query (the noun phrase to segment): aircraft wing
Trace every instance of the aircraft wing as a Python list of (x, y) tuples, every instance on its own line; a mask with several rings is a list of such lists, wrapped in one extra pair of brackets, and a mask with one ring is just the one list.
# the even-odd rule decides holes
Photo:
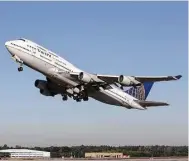
[(113, 75), (97, 75), (98, 78), (110, 84), (117, 82), (118, 82), (118, 80), (119, 76)]
[(167, 106), (170, 105), (164, 102), (148, 101), (139, 100), (135, 100), (135, 102), (136, 102), (142, 106), (145, 107), (158, 106)]
[(142, 83), (147, 82), (155, 82), (166, 81), (177, 80), (181, 78), (182, 77), (181, 75), (173, 76), (126, 76), (122, 75), (118, 76), (112, 75), (97, 75), (98, 78), (108, 83), (114, 83), (116, 82), (126, 86), (139, 85)]
[(135, 76), (135, 79), (141, 82), (141, 83), (146, 82), (151, 82), (166, 81), (177, 80), (181, 78), (183, 76), (180, 75), (176, 75), (178, 76), (158, 76), (154, 77), (148, 76), (141, 76), (143, 77), (139, 76)]
[(173, 76), (133, 76), (115, 75), (105, 75), (93, 74), (82, 72), (72, 72), (68, 74), (63, 71), (60, 70), (60, 71), (53, 69), (52, 69), (51, 73), (57, 73), (58, 75), (65, 74), (70, 76), (74, 79), (79, 81), (80, 82), (85, 84), (86, 85), (90, 85), (97, 86), (107, 84), (114, 84), (118, 83), (123, 86), (136, 86), (140, 85), (145, 82), (153, 82), (166, 81), (177, 80), (181, 78), (182, 77), (181, 75)]

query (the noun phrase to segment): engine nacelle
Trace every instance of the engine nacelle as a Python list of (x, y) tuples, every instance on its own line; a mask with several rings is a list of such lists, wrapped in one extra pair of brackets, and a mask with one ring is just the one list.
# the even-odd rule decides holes
[(131, 86), (136, 85), (140, 85), (141, 83), (134, 78), (130, 76), (126, 76), (120, 75), (118, 78), (118, 83), (119, 83), (124, 86)]
[(92, 78), (90, 77), (91, 76), (83, 72), (80, 72), (78, 76), (78, 79), (83, 82), (88, 83), (92, 81)]
[(36, 80), (35, 83), (35, 87), (39, 88), (40, 89), (40, 93), (45, 96), (53, 96), (56, 95), (52, 92), (48, 90), (47, 85), (47, 81), (43, 80)]
[(45, 89), (40, 89), (40, 93), (45, 96), (54, 96), (49, 90)]
[(37, 87), (37, 88), (45, 90), (47, 87), (47, 81), (43, 80), (36, 80), (35, 83), (35, 87)]

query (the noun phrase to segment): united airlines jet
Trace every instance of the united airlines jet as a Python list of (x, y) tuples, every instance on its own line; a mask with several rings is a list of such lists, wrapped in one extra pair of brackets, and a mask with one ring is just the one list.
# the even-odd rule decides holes
[(41, 94), (47, 96), (54, 96), (59, 94), (62, 95), (62, 98), (65, 102), (68, 98), (68, 97), (72, 98), (78, 102), (82, 101), (88, 101), (89, 97), (97, 100), (104, 103), (112, 105), (120, 106), (124, 107), (128, 109), (136, 109), (143, 110), (149, 107), (154, 106), (166, 106), (169, 104), (164, 102), (148, 101), (146, 100), (149, 93), (154, 83), (154, 82), (165, 81), (177, 80), (181, 78), (181, 75), (173, 76), (140, 76), (108, 75), (92, 74), (84, 71), (78, 68), (63, 58), (51, 51), (34, 42), (24, 38), (20, 39), (13, 40), (5, 42), (5, 45), (12, 57), (19, 65), (18, 70), (19, 72), (23, 71), (23, 65), (27, 66), (41, 73), (45, 76), (46, 80), (36, 80), (34, 84), (36, 88), (38, 88)]

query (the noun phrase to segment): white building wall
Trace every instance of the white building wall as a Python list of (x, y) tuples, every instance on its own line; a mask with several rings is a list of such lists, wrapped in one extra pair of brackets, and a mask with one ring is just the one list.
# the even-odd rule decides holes
[(43, 157), (47, 157), (50, 158), (50, 152), (43, 152)]
[(123, 158), (123, 153), (117, 153), (103, 152), (93, 152), (95, 153), (91, 152), (89, 153), (85, 153), (85, 157), (88, 158)]
[(10, 157), (13, 158), (50, 158), (50, 152), (40, 151), (33, 150), (23, 149), (9, 149), (5, 150), (0, 150), (0, 152), (5, 152), (10, 153)]

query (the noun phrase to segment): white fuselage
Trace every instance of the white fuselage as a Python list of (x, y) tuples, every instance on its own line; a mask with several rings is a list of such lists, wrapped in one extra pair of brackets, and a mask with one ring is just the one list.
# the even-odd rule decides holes
[[(33, 69), (43, 74), (56, 80), (57, 80), (57, 83), (60, 83), (67, 86), (68, 87), (73, 87), (79, 84), (79, 81), (71, 77), (69, 73), (74, 73), (83, 72), (72, 64), (67, 61), (53, 52), (31, 41), (25, 39), (21, 40), (15, 40), (6, 42), (5, 45), (8, 50), (14, 58), (19, 58), (16, 60), (21, 60), (24, 64)], [(111, 85), (111, 88), (107, 89), (100, 88), (100, 90), (91, 93), (89, 96), (101, 102), (113, 105), (126, 107), (127, 108), (132, 108), (144, 110), (142, 109), (145, 109), (135, 102), (136, 98), (135, 98), (121, 90), (121, 89), (115, 86)], [(63, 74), (61, 74), (61, 76), (56, 74), (60, 69)]]

